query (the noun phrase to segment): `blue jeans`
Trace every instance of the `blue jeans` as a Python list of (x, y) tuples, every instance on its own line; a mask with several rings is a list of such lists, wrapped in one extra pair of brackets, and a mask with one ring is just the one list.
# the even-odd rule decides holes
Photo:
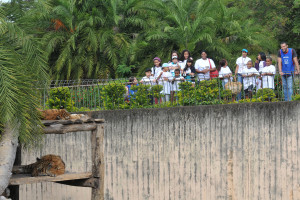
[[(242, 85), (243, 83), (243, 78), (241, 74), (238, 74), (238, 78), (237, 81), (241, 83)], [(237, 93), (237, 101), (241, 100), (242, 93), (241, 91), (238, 95)]]
[(290, 101), (292, 100), (293, 90), (293, 75), (283, 75), (282, 78), (282, 83), (284, 94), (285, 101)]

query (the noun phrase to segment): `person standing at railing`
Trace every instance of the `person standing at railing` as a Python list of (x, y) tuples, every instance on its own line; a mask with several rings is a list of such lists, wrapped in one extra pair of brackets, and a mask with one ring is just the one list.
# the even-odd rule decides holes
[(175, 103), (177, 98), (176, 96), (176, 100), (175, 98), (174, 100), (175, 95), (177, 95), (177, 92), (180, 91), (179, 87), (179, 83), (185, 82), (184, 81), (184, 76), (183, 78), (180, 74), (180, 70), (178, 69), (175, 70), (175, 75), (171, 83), (171, 100), (172, 104), (175, 99)]
[(278, 66), (279, 72), (282, 78), (282, 84), (284, 92), (284, 95), (285, 101), (291, 101), (293, 93), (293, 82), (294, 74), (296, 75), (300, 73), (299, 65), (296, 52), (293, 48), (288, 48), (288, 46), (286, 42), (281, 42), (280, 47), (281, 45), (281, 48), (278, 52)]
[(207, 53), (204, 49), (201, 53), (201, 59), (198, 59), (195, 64), (195, 68), (197, 73), (198, 73), (198, 81), (209, 80), (210, 80), (210, 72), (217, 70), (214, 61), (211, 59), (207, 58)]
[(181, 73), (183, 73), (183, 70), (185, 67), (188, 59), (191, 58), (191, 55), (189, 51), (187, 50), (183, 50), (182, 52), (179, 60), (181, 61)]
[[(146, 69), (145, 73), (146, 77), (145, 75), (141, 80), (140, 83), (144, 85), (150, 85), (150, 89), (155, 83), (155, 79), (152, 75), (151, 77), (151, 69), (149, 68), (147, 69)], [(148, 97), (150, 100), (151, 104), (153, 104), (153, 94), (150, 93), (150, 91), (148, 91)]]
[(274, 65), (272, 65), (272, 59), (273, 58), (269, 57), (267, 58), (266, 59), (266, 66), (262, 69), (261, 73), (262, 79), (262, 88), (267, 88), (275, 90), (274, 83), (274, 77), (276, 73), (276, 69)]
[(222, 81), (223, 90), (224, 88), (225, 90), (225, 84), (229, 82), (230, 81), (232, 81), (232, 73), (229, 67), (228, 68), (228, 63), (226, 59), (222, 59), (219, 63), (220, 67), (221, 67), (219, 73), (219, 77)]
[[(242, 73), (245, 68), (247, 68), (247, 63), (252, 59), (248, 57), (247, 58), (248, 52), (248, 50), (246, 49), (242, 49), (242, 56), (237, 59), (236, 64), (235, 74), (237, 77), (238, 78), (237, 81), (243, 84), (243, 78)], [(237, 93), (237, 99), (238, 101), (241, 100), (241, 91), (238, 95)]]
[(159, 76), (158, 78), (161, 78), (162, 86), (163, 84), (163, 89), (161, 93), (164, 95), (163, 100), (163, 102), (167, 102), (171, 100), (170, 99), (171, 86), (170, 82), (173, 78), (172, 74), (169, 71), (169, 65), (168, 63), (164, 63), (162, 66), (163, 70)]
[(183, 69), (182, 74), (186, 81), (191, 82), (192, 82), (193, 86), (195, 83), (195, 75), (196, 71), (194, 66), (193, 63), (193, 59), (191, 56), (187, 61), (185, 67)]
[(157, 78), (159, 75), (161, 71), (162, 73), (161, 60), (159, 57), (156, 57), (153, 59), (154, 67), (151, 68), (151, 76), (154, 76), (152, 77)]
[[(260, 74), (261, 74), (261, 73), (263, 69), (266, 65), (266, 56), (264, 52), (260, 52), (257, 57), (258, 65), (259, 66), (255, 65), (255, 67)], [(259, 89), (261, 89), (261, 77), (259, 77), (256, 81), (256, 87), (257, 91)]]
[(181, 67), (179, 63), (178, 58), (177, 56), (173, 56), (172, 58), (172, 62), (170, 63), (169, 64), (169, 70), (173, 77), (175, 76), (175, 70), (178, 69), (180, 70)]
[(127, 95), (127, 99), (129, 102), (132, 96), (133, 96), (136, 91), (131, 89), (132, 86), (137, 85), (138, 85), (138, 81), (137, 81), (136, 77), (130, 77), (129, 80), (129, 82), (127, 86), (126, 87)]
[(143, 77), (140, 82), (141, 83), (145, 85), (150, 85), (150, 86), (154, 85), (155, 81), (155, 79), (152, 75), (151, 73), (151, 69), (149, 68), (148, 67), (145, 71), (145, 75), (147, 75)]
[(259, 72), (253, 67), (253, 63), (251, 59), (250, 61), (247, 62), (247, 68), (246, 68), (242, 71), (242, 75), (244, 79), (243, 80), (243, 85), (245, 94), (245, 98), (247, 99), (252, 98), (252, 92), (256, 84), (256, 77), (259, 76)]

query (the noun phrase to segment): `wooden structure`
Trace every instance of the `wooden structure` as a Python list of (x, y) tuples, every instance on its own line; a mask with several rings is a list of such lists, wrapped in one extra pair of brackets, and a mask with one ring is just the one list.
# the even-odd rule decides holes
[[(40, 147), (31, 150), (20, 148), (18, 149), (16, 158), (15, 165), (25, 165), (35, 162), (36, 157), (40, 157), (47, 154), (53, 154), (60, 155), (66, 164), (66, 173), (56, 177), (45, 176), (39, 177), (33, 177), (29, 174), (17, 174), (13, 175), (10, 181), (10, 187), (12, 195), (12, 199), (56, 199), (76, 199), (80, 198), (95, 200), (104, 199), (104, 189), (103, 185), (104, 175), (103, 155), (104, 120), (100, 119), (93, 119), (89, 118), (84, 120), (51, 120), (43, 121), (45, 134), (45, 138)], [(74, 190), (68, 188), (64, 185), (85, 187), (92, 188), (87, 190), (77, 188)], [(60, 193), (65, 196), (56, 196), (52, 193)], [(50, 192), (48, 196), (41, 194), (44, 192)], [(82, 197), (76, 196), (79, 194), (84, 196)]]

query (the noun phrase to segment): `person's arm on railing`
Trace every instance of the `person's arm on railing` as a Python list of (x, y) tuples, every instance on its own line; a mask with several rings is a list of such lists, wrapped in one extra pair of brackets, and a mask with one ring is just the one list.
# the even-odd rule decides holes
[(205, 74), (209, 71), (211, 71), (209, 69), (205, 69), (201, 71), (197, 69), (196, 68), (196, 72), (199, 73)]
[(293, 59), (295, 66), (295, 74), (299, 74), (300, 72), (299, 66), (298, 59), (299, 58), (295, 57)]
[(282, 61), (281, 57), (278, 57), (277, 61), (278, 59), (278, 67), (280, 75), (284, 75), (282, 71)]
[(236, 65), (235, 74), (235, 76), (237, 76), (239, 68), (239, 65)]

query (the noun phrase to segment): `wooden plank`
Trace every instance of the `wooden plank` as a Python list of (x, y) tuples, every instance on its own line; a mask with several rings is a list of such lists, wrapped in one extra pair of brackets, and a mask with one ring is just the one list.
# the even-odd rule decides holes
[(56, 124), (68, 125), (75, 124), (92, 123), (105, 123), (105, 120), (103, 119), (96, 119), (90, 118), (86, 118), (84, 119), (68, 120), (42, 120), (42, 123), (46, 126), (48, 126)]
[(70, 132), (87, 131), (95, 130), (97, 127), (97, 125), (95, 124), (75, 124), (67, 125), (57, 124), (53, 124), (55, 125), (47, 126), (44, 129), (44, 133), (47, 134), (64, 134)]
[(74, 186), (85, 187), (98, 188), (99, 186), (99, 178), (91, 178), (87, 179), (80, 179), (74, 180), (60, 181), (56, 183), (58, 183), (66, 185)]
[(86, 179), (92, 177), (92, 173), (90, 172), (86, 172), (88, 173), (68, 173), (54, 177), (47, 176), (31, 177), (30, 174), (18, 174), (12, 175), (12, 177), (10, 180), (10, 185), (18, 185), (35, 183), (46, 182), (55, 182), (69, 180), (82, 179)]
[(104, 170), (105, 166), (104, 161), (104, 148), (103, 144), (104, 134), (104, 126), (102, 125), (97, 125), (97, 129), (96, 130), (92, 132), (92, 159), (93, 163), (92, 170), (93, 177), (99, 178), (100, 183), (99, 183), (98, 187), (92, 189), (92, 200), (103, 200), (104, 198)]

